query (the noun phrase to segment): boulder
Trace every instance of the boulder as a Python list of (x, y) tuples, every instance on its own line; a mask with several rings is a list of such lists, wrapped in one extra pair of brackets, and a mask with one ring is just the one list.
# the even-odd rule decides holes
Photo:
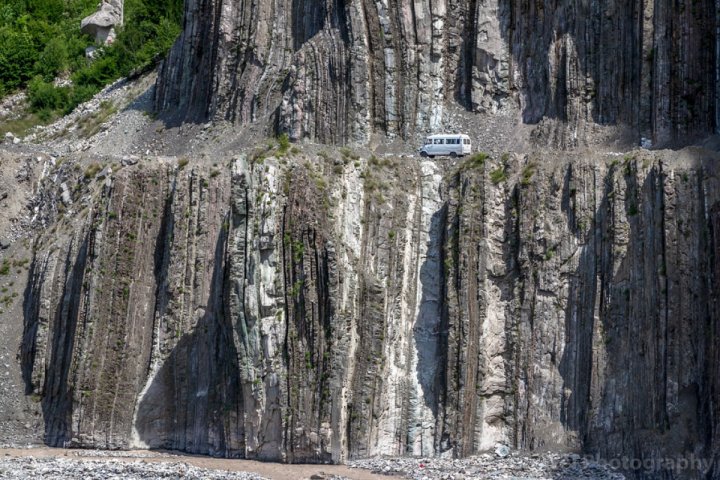
[(66, 183), (64, 181), (61, 185), (61, 199), (64, 205), (68, 206), (72, 204), (72, 198), (68, 187)]
[(81, 31), (95, 38), (96, 43), (101, 44), (107, 44), (112, 43), (115, 37), (114, 26), (122, 25), (123, 19), (123, 0), (103, 0), (99, 5), (97, 11), (81, 21)]
[(129, 166), (137, 164), (139, 160), (137, 156), (132, 155), (130, 156), (127, 155), (122, 157), (121, 164), (124, 166)]

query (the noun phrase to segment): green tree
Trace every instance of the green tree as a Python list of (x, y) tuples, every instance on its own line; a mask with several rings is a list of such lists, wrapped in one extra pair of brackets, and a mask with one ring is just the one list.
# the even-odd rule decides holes
[(51, 81), (60, 73), (65, 71), (68, 66), (68, 49), (65, 41), (61, 38), (52, 38), (47, 44), (42, 52), (39, 56), (34, 68), (35, 72), (41, 75), (47, 81)]
[(33, 76), (33, 67), (38, 57), (38, 53), (33, 44), (32, 39), (27, 33), (3, 27), (0, 30), (0, 82), (7, 91), (19, 88)]
[(28, 97), (30, 102), (31, 108), (35, 111), (49, 110), (50, 111), (65, 109), (68, 103), (69, 97), (67, 88), (57, 88), (51, 83), (45, 82), (41, 76), (36, 76), (28, 85)]

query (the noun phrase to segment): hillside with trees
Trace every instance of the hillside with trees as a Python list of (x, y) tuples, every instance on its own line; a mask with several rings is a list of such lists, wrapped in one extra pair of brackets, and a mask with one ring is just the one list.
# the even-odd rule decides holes
[[(27, 89), (30, 110), (44, 123), (70, 111), (113, 81), (151, 63), (169, 49), (179, 32), (182, 15), (182, 2), (178, 0), (125, 0), (125, 22), (113, 44), (99, 48), (93, 60), (86, 58), (85, 49), (93, 44), (93, 38), (80, 32), (80, 21), (97, 9), (97, 0), (5, 0), (0, 8), (0, 97), (22, 89)], [(57, 77), (68, 81), (56, 82)]]

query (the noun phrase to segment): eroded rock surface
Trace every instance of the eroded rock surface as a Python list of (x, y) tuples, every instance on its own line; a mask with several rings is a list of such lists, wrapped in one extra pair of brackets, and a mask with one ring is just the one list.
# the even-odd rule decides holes
[(141, 162), (89, 183), (93, 195), (71, 188), (87, 207), (76, 206), (71, 229), (64, 220), (36, 241), (25, 295), (20, 355), (27, 394), (40, 401), (46, 443), (99, 448), (151, 447), (224, 456), (300, 462), (336, 461), (378, 455), (465, 456), (493, 449), (499, 443), (522, 449), (585, 449), (602, 455), (647, 458), (693, 454), (706, 459), (717, 458), (718, 324), (717, 287), (720, 277), (720, 187), (715, 154), (692, 150), (590, 158), (550, 159), (541, 155), (511, 155), (446, 164), (386, 158), (354, 159), (351, 151), (308, 158), (296, 153), (289, 159), (246, 155), (204, 166), (192, 162)]
[(519, 104), (523, 123), (538, 124), (537, 141), (544, 145), (579, 146), (601, 126), (619, 126), (617, 134), (635, 144), (687, 143), (716, 131), (718, 123), (718, 8), (715, 0), (667, 2), (498, 0), (387, 1), (275, 0), (265, 2), (196, 0), (186, 3), (185, 30), (165, 62), (158, 83), (157, 107), (184, 119), (222, 118), (243, 124), (257, 121), (297, 139), (307, 137), (330, 143), (367, 142), (373, 132), (409, 138), (420, 132), (444, 130), (452, 106), (489, 114)]
[(81, 31), (93, 37), (98, 44), (113, 43), (115, 36), (115, 27), (123, 25), (123, 12), (124, 4), (123, 0), (102, 0), (96, 12), (81, 21)]

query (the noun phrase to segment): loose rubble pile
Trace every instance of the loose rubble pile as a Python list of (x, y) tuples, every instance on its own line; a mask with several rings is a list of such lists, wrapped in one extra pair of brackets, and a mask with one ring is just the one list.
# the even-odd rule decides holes
[[(419, 480), (482, 480), (486, 479), (563, 480), (589, 479), (596, 480), (624, 480), (625, 476), (607, 466), (575, 454), (544, 453), (540, 454), (521, 454), (513, 452), (503, 456), (499, 454), (484, 454), (463, 459), (423, 458), (375, 458), (352, 461), (348, 464), (352, 468), (369, 470), (376, 474)], [(75, 479), (82, 480), (129, 479), (159, 479), (258, 480), (266, 478), (254, 473), (204, 469), (179, 461), (174, 455), (158, 452), (149, 452), (145, 455), (131, 452), (83, 450), (71, 453), (69, 457), (47, 458), (17, 457), (0, 457), (0, 478), (11, 480), (33, 478), (46, 480)], [(343, 477), (330, 474), (316, 474), (309, 478), (320, 480), (347, 480)], [(72, 456), (93, 457), (98, 459), (76, 458)]]
[(170, 463), (128, 462), (114, 460), (94, 461), (60, 458), (47, 458), (37, 459), (25, 457), (0, 459), (0, 478), (11, 480), (24, 480), (28, 478), (34, 478), (46, 480), (62, 479), (103, 480), (167, 479), (240, 480), (261, 480), (265, 478), (252, 473), (242, 472), (230, 472), (202, 469), (183, 463), (174, 462)]
[(350, 468), (370, 469), (373, 473), (404, 476), (414, 480), (452, 480), (515, 479), (538, 480), (551, 479), (555, 480), (590, 479), (623, 480), (625, 476), (603, 465), (576, 455), (569, 455), (550, 453), (526, 455), (511, 453), (506, 456), (485, 454), (462, 459), (425, 458), (377, 458), (358, 460), (349, 463)]
[(9, 144), (13, 144), (17, 145), (21, 142), (20, 138), (15, 136), (12, 132), (6, 132), (5, 137), (4, 135), (5, 142)]
[(25, 105), (27, 96), (23, 91), (15, 94), (6, 96), (0, 100), (0, 121), (5, 121), (18, 117), (18, 111)]
[[(154, 74), (150, 74), (137, 81), (131, 81), (123, 78), (106, 87), (91, 99), (75, 108), (71, 113), (46, 126), (37, 126), (21, 139), (15, 136), (5, 138), (5, 144), (16, 143), (43, 144), (44, 148), (58, 155), (74, 153), (91, 150), (96, 151), (98, 142), (102, 142), (108, 134), (108, 130), (122, 123), (121, 132), (136, 135), (140, 128), (150, 121), (145, 112), (149, 110), (152, 99), (152, 85), (154, 81)], [(113, 145), (120, 141), (127, 142), (128, 138), (120, 138), (107, 139)]]

